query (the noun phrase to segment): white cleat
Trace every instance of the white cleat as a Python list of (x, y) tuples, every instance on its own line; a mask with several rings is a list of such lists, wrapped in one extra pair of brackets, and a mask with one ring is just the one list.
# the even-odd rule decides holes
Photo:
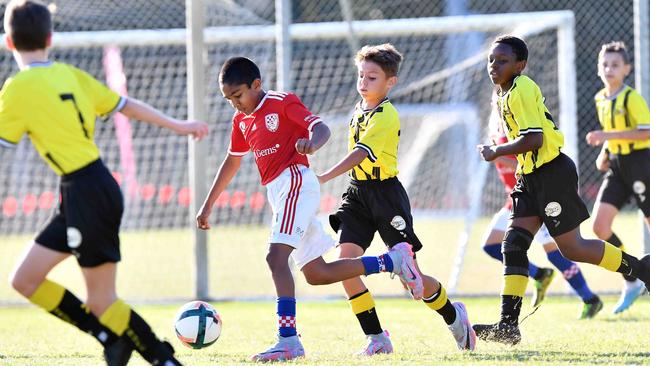
[(284, 361), (306, 356), (298, 335), (290, 337), (284, 337), (278, 336), (278, 341), (276, 344), (265, 351), (252, 356), (250, 359), (255, 362)]
[(637, 279), (631, 282), (626, 281), (620, 297), (613, 310), (613, 314), (618, 314), (626, 310), (645, 292), (646, 288), (644, 283), (641, 280)]
[(456, 320), (450, 325), (448, 327), (455, 339), (459, 350), (467, 350), (472, 351), (475, 349), (476, 339), (476, 334), (469, 320), (465, 306), (462, 302), (456, 302), (452, 304), (456, 310)]
[(364, 357), (372, 356), (378, 354), (389, 354), (393, 352), (393, 348), (392, 344), (390, 340), (388, 331), (384, 330), (382, 333), (374, 335), (367, 335), (367, 344), (365, 348), (354, 355), (359, 356), (366, 356)]
[(393, 263), (393, 273), (399, 276), (404, 283), (408, 286), (414, 299), (418, 300), (422, 299), (424, 290), (422, 278), (416, 268), (413, 257), (412, 246), (405, 242), (397, 244), (390, 249), (388, 253)]

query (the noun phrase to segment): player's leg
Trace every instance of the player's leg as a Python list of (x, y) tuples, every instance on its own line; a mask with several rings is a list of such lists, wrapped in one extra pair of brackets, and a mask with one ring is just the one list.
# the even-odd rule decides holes
[(460, 350), (474, 350), (476, 341), (476, 335), (469, 320), (465, 306), (462, 302), (456, 302), (452, 303), (448, 297), (445, 289), (439, 281), (433, 277), (422, 273), (416, 260), (415, 265), (416, 269), (422, 277), (424, 290), (423, 292), (424, 296), (422, 300), (426, 306), (435, 311), (441, 316), (452, 334)]
[(586, 319), (593, 318), (603, 307), (603, 303), (599, 297), (591, 291), (579, 267), (576, 263), (564, 258), (560, 252), (545, 226), (542, 226), (536, 235), (534, 240), (542, 243), (548, 259), (562, 274), (565, 279), (580, 297), (584, 303), (579, 319)]
[[(355, 315), (367, 339), (367, 345), (356, 355), (363, 356), (371, 356), (376, 354), (393, 352), (393, 347), (389, 337), (388, 332), (383, 330), (375, 306), (374, 299), (360, 277), (355, 277), (341, 282), (348, 298), (351, 309)], [(354, 258), (362, 256), (364, 252), (364, 248), (354, 243), (341, 243), (339, 246), (339, 258)]]
[[(493, 341), (511, 345), (519, 344), (521, 337), (518, 327), (518, 321), (528, 280), (528, 264), (527, 251), (533, 239), (533, 233), (537, 231), (541, 225), (541, 219), (536, 216), (514, 217), (504, 237), (502, 245), (502, 251), (504, 255), (504, 280), (501, 292), (501, 318), (499, 322), (494, 324), (477, 324), (473, 326), (478, 338), (487, 341)], [(524, 215), (531, 210), (529, 203), (529, 208), (520, 208), (520, 214)]]
[[(508, 222), (510, 214), (510, 209), (504, 207), (494, 215), (490, 224), (484, 235), (483, 244), (484, 251), (490, 256), (498, 261), (503, 262), (502, 243), (504, 236), (508, 226)], [(547, 290), (554, 276), (554, 271), (550, 268), (542, 268), (529, 261), (528, 270), (529, 276), (535, 280), (535, 292), (532, 299), (533, 306), (538, 306), (544, 298)]]
[(115, 288), (117, 263), (107, 262), (96, 266), (82, 268), (87, 290), (87, 299), (86, 304), (89, 309), (99, 320), (104, 326), (120, 337), (119, 341), (115, 344), (106, 348), (105, 355), (110, 364), (120, 364), (125, 365), (128, 361), (129, 350), (134, 349), (146, 360), (153, 365), (180, 365), (179, 361), (174, 358), (173, 349), (169, 343), (159, 340), (151, 328), (144, 319), (127, 304), (118, 298)]

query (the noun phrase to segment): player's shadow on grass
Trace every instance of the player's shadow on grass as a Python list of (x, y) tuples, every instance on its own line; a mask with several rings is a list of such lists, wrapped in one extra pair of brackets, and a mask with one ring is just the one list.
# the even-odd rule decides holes
[(479, 352), (467, 355), (474, 360), (499, 362), (512, 361), (524, 362), (529, 361), (556, 362), (589, 362), (593, 364), (609, 364), (613, 362), (618, 362), (624, 359), (628, 362), (633, 364), (646, 362), (650, 357), (650, 352), (638, 352), (634, 353), (626, 352), (605, 352), (601, 353), (595, 352), (578, 352), (556, 351), (544, 351), (517, 349), (500, 350), (495, 353), (483, 353)]
[(602, 321), (610, 323), (615, 322), (615, 323), (626, 322), (636, 322), (647, 321), (650, 319), (647, 317), (640, 317), (634, 316), (632, 317), (625, 317), (605, 318), (599, 319), (597, 320)]

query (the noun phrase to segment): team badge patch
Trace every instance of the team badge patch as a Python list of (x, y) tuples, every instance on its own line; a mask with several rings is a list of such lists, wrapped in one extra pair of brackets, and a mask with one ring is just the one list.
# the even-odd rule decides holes
[(391, 224), (395, 229), (400, 231), (405, 229), (406, 227), (406, 223), (404, 219), (400, 216), (398, 216), (400, 215), (396, 216), (391, 220)]
[(562, 210), (561, 205), (557, 202), (551, 202), (546, 205), (545, 210), (545, 214), (550, 217), (556, 217), (560, 215)]
[(240, 122), (239, 127), (242, 133), (244, 133), (246, 126), (244, 122), (242, 122), (244, 121)]
[(635, 181), (633, 184), (633, 189), (634, 193), (638, 195), (640, 194), (644, 194), (646, 190), (646, 186), (645, 185), (642, 181)]
[(265, 116), (265, 123), (266, 127), (270, 132), (274, 132), (278, 130), (279, 124), (279, 118), (278, 114), (274, 113)]
[(81, 245), (82, 239), (82, 235), (80, 231), (76, 228), (74, 227), (68, 227), (66, 231), (67, 237), (67, 243), (70, 248), (75, 249), (73, 248), (77, 248)]

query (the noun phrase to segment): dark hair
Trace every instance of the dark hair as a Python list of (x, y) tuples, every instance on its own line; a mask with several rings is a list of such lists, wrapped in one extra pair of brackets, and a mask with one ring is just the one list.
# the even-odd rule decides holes
[(47, 7), (39, 3), (29, 0), (12, 0), (7, 6), (4, 15), (4, 28), (5, 32), (10, 38), (18, 51), (31, 51), (47, 48), (47, 40), (52, 32), (52, 20), (50, 11)]
[(622, 57), (625, 64), (630, 64), (630, 58), (625, 43), (621, 41), (615, 41), (609, 43), (603, 44), (599, 53), (599, 58), (602, 58), (605, 53), (619, 53)]
[(355, 62), (358, 63), (362, 61), (370, 61), (379, 65), (386, 75), (388, 77), (396, 76), (399, 70), (400, 64), (403, 58), (393, 45), (389, 43), (385, 43), (380, 45), (366, 45), (358, 51), (355, 57)]
[(512, 49), (516, 57), (517, 61), (527, 61), (528, 55), (528, 48), (525, 42), (521, 39), (517, 37), (510, 35), (503, 35), (496, 38), (493, 43), (498, 44), (504, 44), (509, 45)]
[(231, 57), (222, 66), (219, 76), (219, 80), (220, 84), (237, 85), (245, 84), (250, 87), (255, 79), (261, 79), (260, 71), (256, 64), (251, 60), (245, 57)]

